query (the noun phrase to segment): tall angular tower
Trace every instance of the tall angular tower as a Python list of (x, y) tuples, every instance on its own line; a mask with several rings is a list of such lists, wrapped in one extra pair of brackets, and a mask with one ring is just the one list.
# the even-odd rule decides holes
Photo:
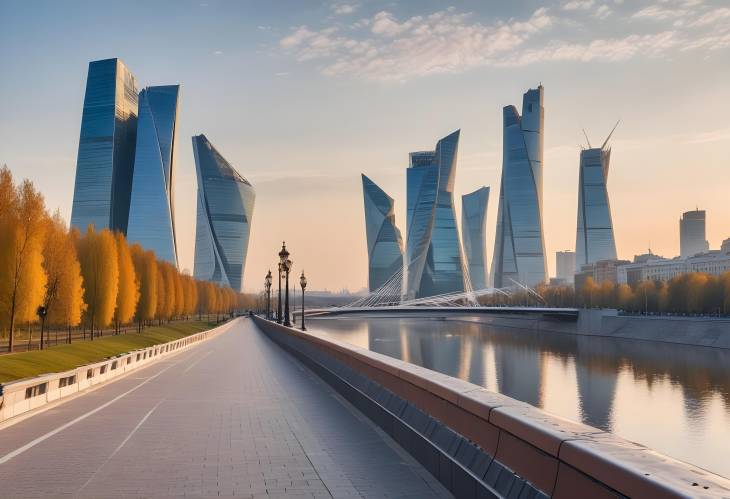
[(255, 199), (255, 192), (252, 185), (229, 164), (212, 145), (203, 134), (192, 137), (198, 184), (198, 195), (194, 274), (196, 278), (216, 282), (230, 287), (237, 291), (242, 291), (243, 277)]
[(115, 58), (90, 62), (86, 87), (79, 144), (71, 219), (71, 224), (84, 232), (89, 224), (98, 229), (108, 228), (126, 233), (131, 193), (136, 140), (138, 97), (136, 80), (121, 60)]
[(576, 242), (576, 267), (602, 260), (615, 260), (617, 256), (607, 185), (611, 150), (606, 148), (608, 138), (602, 147), (585, 149), (580, 152), (579, 191)]
[(706, 238), (706, 211), (697, 209), (683, 213), (680, 223), (680, 256), (684, 258), (693, 256), (700, 253), (709, 251), (709, 244)]
[(179, 85), (149, 87), (143, 90), (139, 96), (139, 111), (134, 169), (127, 235), (128, 241), (140, 243), (144, 248), (154, 250), (158, 257), (177, 265), (177, 256), (174, 217), (173, 184)]
[(403, 266), (403, 244), (401, 234), (395, 224), (394, 205), (394, 200), (370, 179), (363, 174), (362, 179), (369, 267), (368, 268), (369, 288), (371, 292), (376, 290), (385, 284), (393, 276), (402, 272)]
[(407, 170), (407, 195), (406, 298), (428, 297), (445, 293), (465, 291), (463, 265), (454, 209), (453, 192), (459, 136), (459, 130), (438, 141), (435, 151), (414, 152), (410, 154), (410, 164)]
[(490, 187), (483, 187), (471, 193), (462, 196), (462, 238), (472, 289), (476, 290), (485, 289), (488, 281), (487, 277), (486, 236), (486, 218)]
[(547, 273), (542, 219), (543, 207), (543, 133), (544, 125), (543, 86), (526, 91), (523, 97), (522, 117), (514, 106), (508, 106), (503, 109), (503, 160), (494, 254), (492, 262), (493, 285), (498, 288), (513, 286), (515, 282), (530, 286), (534, 286), (546, 280)]

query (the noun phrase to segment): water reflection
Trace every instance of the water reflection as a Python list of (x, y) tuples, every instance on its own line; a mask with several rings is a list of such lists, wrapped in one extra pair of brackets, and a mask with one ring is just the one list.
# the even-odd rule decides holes
[(462, 316), (443, 319), (393, 318), (326, 318), (310, 320), (311, 329), (369, 349), (475, 383), (558, 414), (612, 432), (665, 453), (730, 477), (730, 460), (726, 457), (730, 444), (730, 350), (724, 350), (659, 343), (568, 335), (513, 329), (499, 329), (479, 322), (479, 317)]

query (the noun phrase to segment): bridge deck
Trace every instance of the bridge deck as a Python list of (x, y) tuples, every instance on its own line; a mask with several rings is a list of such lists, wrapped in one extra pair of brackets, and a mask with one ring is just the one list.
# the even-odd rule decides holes
[(0, 494), (4, 497), (158, 497), (162, 496), (309, 497), (449, 497), (448, 492), (405, 452), (296, 360), (266, 339), (249, 320), (244, 320), (228, 332), (189, 351), (135, 372), (128, 376), (0, 431)]

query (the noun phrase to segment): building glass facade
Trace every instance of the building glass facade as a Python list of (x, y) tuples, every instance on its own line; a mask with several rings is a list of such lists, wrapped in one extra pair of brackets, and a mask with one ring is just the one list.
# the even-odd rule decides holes
[(617, 256), (607, 184), (610, 160), (610, 149), (600, 148), (583, 149), (580, 154), (579, 189), (576, 242), (576, 265), (579, 267), (583, 265), (603, 260), (616, 260)]
[(438, 142), (434, 151), (415, 152), (410, 154), (410, 164), (407, 170), (407, 197), (406, 298), (410, 299), (464, 291), (464, 275), (461, 249), (454, 211), (453, 192), (459, 136), (460, 132), (456, 131)]
[(197, 279), (209, 280), (232, 288), (236, 291), (242, 291), (244, 271), (255, 199), (254, 187), (232, 167), (202, 134), (192, 138), (196, 166), (198, 185), (198, 196), (194, 275)]
[(139, 111), (136, 148), (132, 189), (127, 235), (128, 240), (139, 244), (154, 251), (157, 257), (177, 265), (177, 255), (174, 218), (173, 185), (179, 85), (149, 87), (143, 90), (139, 96)]
[(493, 286), (497, 288), (515, 286), (515, 281), (531, 287), (546, 281), (547, 274), (542, 216), (543, 210), (543, 133), (544, 127), (543, 86), (526, 91), (523, 97), (522, 117), (514, 106), (508, 106), (503, 109), (503, 160), (495, 242), (492, 264)]
[(401, 234), (395, 224), (394, 205), (394, 200), (370, 179), (363, 174), (362, 180), (368, 253), (368, 281), (370, 291), (375, 291), (389, 281), (391, 277), (402, 272), (403, 266), (403, 243)]
[(121, 60), (115, 58), (90, 62), (89, 66), (84, 103), (78, 153), (71, 219), (71, 224), (84, 232), (89, 224), (98, 229), (108, 228), (126, 233), (131, 193), (136, 140), (138, 97), (136, 80)]
[(462, 234), (465, 256), (468, 267), (468, 272), (472, 289), (478, 290), (487, 288), (487, 277), (486, 234), (486, 219), (490, 188), (483, 187), (471, 193), (462, 196)]
[(696, 210), (683, 213), (680, 223), (680, 257), (690, 257), (700, 253), (709, 251), (709, 244), (706, 238), (706, 214), (705, 210)]

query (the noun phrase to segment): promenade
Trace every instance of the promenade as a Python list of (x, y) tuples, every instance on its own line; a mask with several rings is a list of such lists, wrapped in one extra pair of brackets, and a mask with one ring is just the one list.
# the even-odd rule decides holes
[(374, 497), (413, 498), (450, 497), (449, 493), (418, 463), (304, 366), (270, 341), (246, 318), (229, 331), (190, 350), (135, 372), (120, 380), (0, 430), (0, 497), (152, 497), (171, 496), (202, 497)]

